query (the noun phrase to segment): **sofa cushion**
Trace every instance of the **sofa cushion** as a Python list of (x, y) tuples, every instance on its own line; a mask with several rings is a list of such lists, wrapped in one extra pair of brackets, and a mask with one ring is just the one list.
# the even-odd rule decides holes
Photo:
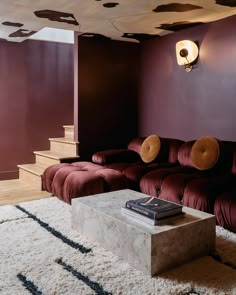
[(188, 167), (193, 167), (193, 165), (191, 157), (191, 151), (193, 146), (195, 142), (195, 140), (191, 140), (193, 141), (184, 142), (186, 143), (182, 144), (178, 151), (178, 160), (181, 165), (181, 166)]
[(198, 139), (193, 145), (191, 151), (191, 160), (194, 167), (199, 170), (206, 170), (212, 168), (217, 162), (219, 158), (220, 152), (220, 145), (219, 140), (211, 136), (203, 136)]
[(214, 211), (218, 224), (223, 227), (230, 230), (231, 231), (236, 233), (236, 213), (235, 215), (236, 209), (236, 189), (234, 186), (232, 189), (224, 192), (219, 196), (217, 198), (215, 202)]
[[(184, 142), (184, 141), (177, 139), (168, 138), (160, 137), (155, 135), (151, 135), (147, 137), (141, 137), (135, 138), (131, 140), (128, 146), (128, 149), (134, 151), (140, 155), (143, 161), (143, 162), (147, 163), (154, 162), (162, 163), (164, 162), (169, 163), (173, 163), (173, 164), (178, 162), (178, 151), (180, 147)], [(151, 150), (153, 151), (154, 144), (156, 144), (156, 157), (153, 156), (152, 161), (148, 162), (145, 158), (150, 156)]]
[(178, 163), (178, 151), (184, 142), (184, 141), (178, 139), (166, 138), (161, 137), (160, 139), (161, 141), (161, 148), (159, 153), (156, 159), (155, 158), (155, 162), (165, 162), (174, 164)]
[(57, 171), (63, 167), (70, 167), (70, 164), (68, 163), (60, 163), (49, 166), (45, 169), (43, 174), (42, 177), (42, 184), (43, 190), (45, 190), (51, 193), (52, 193), (52, 183), (55, 175)]
[(184, 191), (187, 184), (194, 179), (198, 178), (199, 176), (195, 173), (183, 173), (179, 172), (181, 173), (172, 174), (168, 175), (165, 179), (164, 177), (161, 187), (159, 196), (160, 198), (171, 202), (178, 203), (182, 203), (183, 201)]
[(130, 163), (135, 162), (140, 160), (140, 158), (139, 154), (132, 150), (124, 149), (109, 149), (111, 150), (106, 150), (97, 152), (93, 154), (92, 159), (93, 162), (97, 164), (103, 165), (113, 163), (121, 162), (125, 162)]
[(162, 184), (164, 180), (168, 175), (180, 173), (190, 173), (195, 170), (191, 168), (187, 167), (183, 167), (179, 165), (180, 166), (165, 167), (161, 167), (161, 166), (157, 169), (154, 170), (147, 173), (141, 178), (140, 183), (140, 188), (141, 192), (149, 195), (158, 197), (161, 191)]
[(58, 182), (57, 185), (57, 189), (55, 194), (53, 194), (62, 200), (70, 204), (71, 204), (71, 199), (84, 196), (97, 194), (101, 193), (105, 193), (104, 192), (105, 181), (102, 175), (97, 174), (97, 170), (96, 172), (90, 171), (84, 171), (74, 170), (76, 171), (71, 171), (66, 178), (64, 182)]
[(43, 175), (44, 185), (44, 189), (66, 202), (71, 203), (71, 199), (73, 198), (102, 193), (117, 190), (126, 189), (128, 186), (128, 181), (126, 177), (121, 172), (111, 169), (106, 168), (103, 166), (89, 162), (82, 162), (76, 162), (69, 164), (56, 164), (51, 166), (44, 171)]
[(138, 154), (140, 154), (140, 149), (143, 142), (146, 138), (147, 137), (137, 137), (133, 139), (129, 142), (128, 147), (128, 149), (133, 151), (137, 153)]

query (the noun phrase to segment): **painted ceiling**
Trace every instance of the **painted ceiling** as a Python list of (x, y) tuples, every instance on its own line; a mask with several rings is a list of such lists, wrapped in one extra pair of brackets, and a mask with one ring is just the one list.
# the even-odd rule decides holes
[(118, 40), (139, 42), (143, 40), (157, 36), (162, 36), (186, 28), (200, 24), (215, 21), (236, 14), (236, 0), (173, 0), (109, 0), (56, 0), (52, 1), (48, 0), (0, 0), (0, 39), (11, 41), (20, 42), (28, 38), (45, 27), (59, 28), (63, 29), (76, 31), (85, 36), (99, 38), (108, 38)]

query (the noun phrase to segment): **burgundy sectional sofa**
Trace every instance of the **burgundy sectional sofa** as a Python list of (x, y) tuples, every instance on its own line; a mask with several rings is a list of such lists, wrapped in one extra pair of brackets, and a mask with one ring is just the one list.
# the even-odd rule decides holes
[[(160, 138), (161, 143), (160, 144), (161, 146), (159, 150), (158, 154), (153, 161), (146, 163), (143, 161), (140, 155), (140, 150), (146, 138), (142, 137), (132, 139), (126, 149), (118, 150), (111, 150), (96, 152), (92, 157), (92, 161), (97, 164), (103, 165), (105, 167), (110, 169), (114, 169), (120, 172), (125, 175), (128, 181), (129, 188), (136, 190), (140, 190), (140, 181), (143, 176), (149, 172), (157, 169), (164, 168), (168, 168), (179, 166), (178, 159), (178, 151), (181, 146), (184, 142), (182, 140), (167, 138)], [(147, 149), (151, 148), (149, 143)], [(149, 153), (149, 150), (146, 152)]]
[[(192, 208), (211, 213), (214, 213), (214, 204), (216, 197), (232, 183), (232, 178), (233, 174), (232, 167), (233, 153), (236, 148), (235, 143), (227, 142), (219, 142), (220, 148), (220, 153), (215, 164), (209, 169), (197, 169), (192, 161), (192, 150), (196, 141), (191, 141), (183, 144), (178, 151), (178, 159), (180, 166), (169, 169), (156, 169), (144, 175), (140, 182), (140, 190), (144, 193), (174, 202), (179, 203)], [(201, 146), (201, 153), (203, 157), (206, 152), (207, 147)]]
[[(46, 169), (43, 175), (43, 188), (70, 204), (72, 198), (127, 188), (137, 190), (150, 195), (158, 197), (196, 209), (214, 214), (216, 215), (217, 222), (222, 226), (236, 232), (236, 143), (223, 141), (214, 139), (213, 145), (209, 137), (199, 139), (186, 142), (177, 139), (163, 138), (159, 138), (160, 144), (158, 148), (158, 152), (150, 162), (145, 162), (141, 150), (148, 138), (135, 138), (128, 144), (127, 148), (121, 149), (116, 149), (96, 152), (92, 157), (92, 162), (78, 162), (70, 164), (59, 164), (53, 165)], [(205, 159), (209, 159), (209, 153), (217, 147), (217, 158), (210, 159), (211, 164), (205, 167)], [(148, 153), (152, 147), (146, 144)], [(205, 140), (202, 145), (201, 139)], [(196, 160), (193, 155), (197, 155)]]

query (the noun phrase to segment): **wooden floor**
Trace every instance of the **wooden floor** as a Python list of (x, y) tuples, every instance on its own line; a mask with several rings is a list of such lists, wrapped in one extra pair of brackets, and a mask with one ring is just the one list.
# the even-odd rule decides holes
[(40, 191), (33, 188), (27, 185), (23, 181), (18, 179), (13, 179), (15, 180), (8, 180), (0, 181), (0, 205), (17, 204), (21, 202), (24, 202), (38, 199), (51, 197), (51, 194), (45, 191)]

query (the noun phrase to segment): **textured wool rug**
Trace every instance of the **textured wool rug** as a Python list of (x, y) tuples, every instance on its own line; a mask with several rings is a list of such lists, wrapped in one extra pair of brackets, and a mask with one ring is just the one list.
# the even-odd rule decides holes
[(125, 261), (121, 260), (112, 253), (71, 229), (71, 206), (55, 198), (46, 199), (22, 203), (16, 206), (0, 206), (0, 295), (47, 294), (76, 294), (80, 295), (93, 294), (122, 294), (126, 295), (133, 294), (137, 295), (146, 294), (160, 295), (177, 294), (236, 294), (236, 235), (217, 226), (217, 246), (216, 253), (211, 256), (205, 256), (152, 278), (133, 268)]

